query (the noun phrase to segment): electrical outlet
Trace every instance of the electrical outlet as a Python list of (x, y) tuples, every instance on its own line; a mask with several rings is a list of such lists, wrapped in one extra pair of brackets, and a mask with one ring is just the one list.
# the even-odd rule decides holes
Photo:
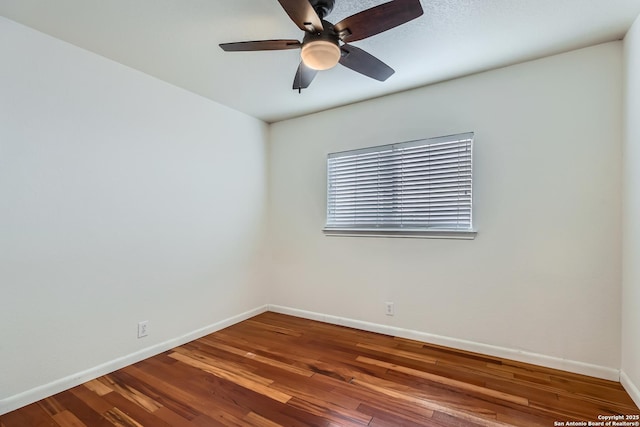
[(146, 320), (138, 323), (138, 338), (142, 338), (147, 336), (148, 334), (148, 320)]
[(393, 316), (394, 314), (394, 303), (392, 302), (385, 302), (385, 314), (388, 316)]

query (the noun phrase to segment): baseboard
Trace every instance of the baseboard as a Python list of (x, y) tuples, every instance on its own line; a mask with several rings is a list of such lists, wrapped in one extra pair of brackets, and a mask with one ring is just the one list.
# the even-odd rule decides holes
[(620, 371), (617, 369), (576, 361), (563, 359), (546, 355), (459, 339), (385, 325), (318, 313), (270, 304), (267, 310), (275, 312), (333, 324), (355, 328), (367, 331), (385, 334), (453, 348), (536, 365), (590, 376), (615, 381), (620, 381)]
[(633, 383), (629, 376), (626, 374), (624, 370), (621, 370), (620, 375), (620, 381), (622, 385), (630, 396), (636, 405), (640, 408), (640, 390), (637, 385)]
[(267, 306), (265, 305), (215, 323), (170, 340), (152, 346), (81, 372), (56, 380), (2, 400), (0, 400), (0, 415), (7, 413), (86, 382), (158, 354), (240, 322), (267, 311)]

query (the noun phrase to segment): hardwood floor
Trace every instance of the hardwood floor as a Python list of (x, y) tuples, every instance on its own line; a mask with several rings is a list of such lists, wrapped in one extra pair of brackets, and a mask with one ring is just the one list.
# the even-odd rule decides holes
[(110, 427), (114, 426), (189, 427), (220, 426), (370, 426), (385, 427), (414, 426), (554, 426), (554, 422), (581, 421), (596, 422), (599, 415), (632, 415), (640, 412), (622, 387), (617, 383), (520, 363), (268, 312), (218, 332), (0, 417), (0, 427), (61, 426)]

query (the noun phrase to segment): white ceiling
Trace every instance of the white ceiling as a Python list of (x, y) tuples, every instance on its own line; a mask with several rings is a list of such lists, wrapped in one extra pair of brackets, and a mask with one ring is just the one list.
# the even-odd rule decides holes
[[(397, 71), (390, 79), (382, 83), (363, 76), (341, 66), (319, 73), (310, 88), (299, 94), (290, 88), (299, 62), (299, 50), (225, 53), (218, 47), (218, 43), (251, 40), (289, 38), (302, 39), (303, 34), (275, 0), (0, 0), (0, 14), (8, 18), (268, 122), (272, 122), (522, 61), (621, 38), (640, 12), (640, 0), (421, 0), (425, 15), (404, 25), (354, 44), (379, 58)], [(387, 0), (336, 0), (336, 7), (327, 19), (334, 23), (354, 13), (382, 3)]]

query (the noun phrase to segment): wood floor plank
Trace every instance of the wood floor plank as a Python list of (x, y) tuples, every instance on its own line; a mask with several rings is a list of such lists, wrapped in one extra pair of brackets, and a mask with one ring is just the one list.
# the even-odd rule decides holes
[(35, 403), (26, 406), (17, 411), (11, 412), (0, 417), (0, 423), (2, 423), (4, 427), (24, 426), (45, 427), (60, 427), (60, 425), (42, 409), (41, 405)]
[(367, 425), (371, 417), (357, 411), (360, 402), (357, 402), (352, 399), (344, 399), (336, 395), (308, 392), (302, 392), (295, 387), (281, 387), (288, 392), (296, 396), (286, 403), (294, 407), (302, 408), (308, 412), (318, 415), (331, 414), (331, 416), (327, 416), (328, 420), (336, 417), (354, 421), (360, 424)]
[(95, 393), (89, 389), (83, 386), (79, 386), (71, 389), (68, 391), (71, 393), (82, 401), (94, 411), (100, 414), (104, 413), (112, 408), (113, 405), (103, 398)]
[[(401, 398), (395, 398), (366, 388), (358, 387), (354, 387), (353, 382), (345, 383), (337, 381), (331, 378), (324, 378), (318, 377), (318, 381), (325, 381), (334, 385), (333, 393), (334, 398), (341, 402), (344, 399), (358, 400), (361, 402), (357, 408), (360, 412), (364, 408), (369, 406), (374, 407), (394, 415), (401, 419), (415, 420), (417, 422), (427, 422), (432, 415), (432, 411), (426, 408), (416, 405)], [(364, 412), (370, 415), (369, 412)]]
[[(112, 405), (112, 408), (104, 413), (105, 417), (108, 419), (112, 419), (108, 414), (131, 423), (137, 423), (144, 426), (152, 425), (155, 427), (172, 427), (154, 414), (158, 410), (156, 409), (150, 413), (144, 406), (140, 406), (137, 402), (131, 400), (126, 396), (115, 392), (105, 395), (105, 399)], [(126, 414), (126, 418), (122, 417), (115, 409)]]
[(184, 408), (187, 414), (193, 414), (191, 420), (202, 419), (208, 417), (215, 420), (223, 413), (227, 412), (239, 417), (246, 415), (246, 410), (235, 403), (238, 397), (233, 394), (237, 387), (232, 382), (210, 375), (190, 366), (176, 366), (170, 373), (153, 366), (154, 360), (137, 366), (128, 368), (137, 378), (150, 384), (156, 384), (164, 389), (164, 393), (177, 403), (179, 408)]
[(395, 348), (372, 344), (362, 343), (358, 343), (357, 347), (361, 349), (373, 350), (373, 351), (394, 356), (411, 360), (415, 360), (422, 363), (430, 363), (435, 364), (439, 360), (431, 356), (423, 355), (419, 353), (408, 351), (402, 350)]
[(65, 410), (63, 406), (59, 404), (57, 400), (50, 398), (46, 398), (36, 403), (37, 407), (38, 406), (43, 410), (50, 416), (52, 417), (57, 414)]
[(497, 399), (491, 398), (485, 395), (474, 395), (462, 393), (458, 391), (445, 388), (436, 383), (431, 383), (425, 382), (419, 379), (412, 379), (406, 375), (389, 373), (382, 378), (395, 383), (404, 384), (409, 387), (419, 391), (420, 395), (426, 399), (437, 402), (445, 406), (449, 406), (456, 409), (472, 413), (477, 413), (479, 408), (498, 419), (507, 418), (515, 414), (516, 418), (546, 420), (545, 425), (553, 425), (553, 421), (558, 418), (553, 416), (549, 424), (550, 415), (543, 410), (520, 405)]
[(94, 380), (92, 380), (84, 384), (85, 387), (94, 392), (100, 396), (102, 396), (109, 393), (113, 391), (113, 389), (104, 384), (98, 379)]
[(255, 375), (251, 375), (247, 372), (231, 372), (205, 362), (183, 354), (176, 352), (171, 354), (171, 357), (186, 364), (202, 370), (209, 373), (232, 382), (244, 388), (254, 391), (279, 402), (286, 403), (293, 397), (268, 387), (273, 381)]
[(280, 427), (280, 425), (263, 417), (253, 412), (248, 413), (243, 419), (249, 422), (253, 425), (257, 427)]
[(330, 405), (335, 405), (348, 410), (356, 410), (361, 403), (360, 399), (354, 398), (336, 393), (339, 381), (332, 378), (320, 375), (316, 375), (306, 381), (302, 385), (296, 378), (280, 379), (271, 386), (272, 387), (285, 393), (308, 399), (323, 401)]
[(114, 426), (123, 427), (144, 427), (144, 425), (139, 423), (117, 407), (114, 407), (105, 413), (104, 417), (111, 422)]
[[(306, 377), (311, 377), (314, 373), (310, 370), (297, 367), (265, 356), (224, 344), (219, 343), (214, 347), (218, 350), (237, 355), (247, 359), (267, 365)], [(207, 348), (212, 346), (206, 346)]]
[(1, 416), (0, 427), (141, 427), (277, 427), (337, 427), (411, 427), (422, 426), (451, 427), (552, 426), (557, 421), (597, 421), (597, 415), (635, 415), (640, 411), (619, 383), (445, 347), (269, 312), (253, 318)]
[(51, 397), (54, 399), (63, 407), (70, 412), (80, 421), (88, 427), (111, 427), (114, 425), (108, 421), (99, 413), (94, 410), (83, 401), (77, 397), (70, 391), (66, 391)]
[[(112, 377), (116, 377), (121, 381), (125, 382), (136, 388), (162, 405), (157, 411), (161, 411), (163, 408), (167, 408), (172, 412), (185, 419), (191, 420), (202, 414), (189, 405), (181, 403), (177, 400), (180, 396), (173, 393), (173, 384), (168, 387), (167, 384), (172, 382), (171, 378), (165, 377), (158, 378), (150, 376), (146, 378), (146, 381), (139, 378), (135, 375), (139, 365), (134, 365), (110, 374)], [(148, 360), (147, 365), (153, 362)]]
[(399, 413), (380, 406), (372, 406), (368, 404), (361, 404), (358, 409), (362, 412), (371, 416), (371, 421), (368, 426), (391, 426), (414, 427), (424, 426), (433, 415), (433, 411), (425, 410), (419, 415), (411, 413), (407, 414), (403, 413)]
[(192, 427), (193, 425), (190, 420), (182, 417), (166, 407), (160, 407), (155, 413), (156, 416), (167, 424), (173, 427)]
[(124, 382), (119, 380), (117, 376), (105, 375), (102, 379), (110, 384), (110, 388), (115, 391), (104, 396), (112, 396), (114, 393), (122, 396), (128, 400), (138, 405), (151, 413), (154, 412), (161, 407), (161, 404), (157, 402), (152, 398), (146, 395), (132, 386), (127, 384)]
[(368, 358), (360, 356), (357, 360), (367, 363), (373, 364), (380, 366), (415, 377), (425, 379), (431, 382), (437, 383), (463, 392), (471, 393), (489, 396), (498, 399), (518, 404), (524, 406), (528, 406), (529, 402), (527, 398), (522, 397), (499, 391), (486, 387), (482, 387), (467, 383), (436, 375), (426, 372)]
[(398, 390), (397, 387), (386, 387), (376, 382), (361, 380), (354, 380), (354, 384), (364, 387), (382, 394), (386, 396), (396, 398), (412, 404), (432, 412), (440, 412), (469, 423), (473, 423), (485, 427), (502, 427), (510, 425), (497, 421), (497, 414), (484, 411), (480, 408), (475, 413), (462, 411), (453, 407), (448, 407), (422, 397), (410, 390)]
[(64, 410), (52, 416), (52, 417), (60, 427), (88, 427), (84, 423), (77, 418), (73, 413), (67, 410)]

